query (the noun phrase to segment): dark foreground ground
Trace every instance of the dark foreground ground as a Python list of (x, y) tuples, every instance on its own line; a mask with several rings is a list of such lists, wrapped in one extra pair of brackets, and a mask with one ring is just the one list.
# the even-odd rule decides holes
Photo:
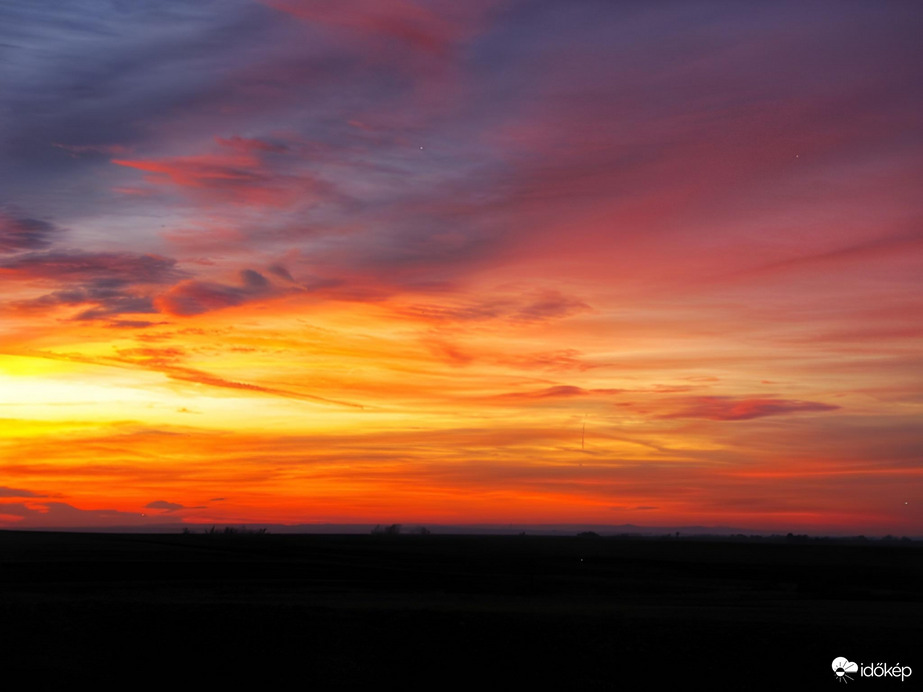
[(909, 665), (915, 672), (909, 680), (855, 678), (857, 686), (917, 688), (923, 679), (923, 551), (917, 546), (747, 543), (603, 538), (510, 536), (132, 535), (0, 532), (0, 665), (8, 681), (21, 672), (34, 689), (61, 689), (85, 681), (98, 690), (238, 682), (273, 689), (291, 686), (291, 674), (300, 689), (447, 689), (454, 680), (477, 689), (511, 685), (543, 689), (660, 689), (704, 681), (720, 689), (826, 689), (837, 685), (830, 663), (838, 655), (857, 662)]

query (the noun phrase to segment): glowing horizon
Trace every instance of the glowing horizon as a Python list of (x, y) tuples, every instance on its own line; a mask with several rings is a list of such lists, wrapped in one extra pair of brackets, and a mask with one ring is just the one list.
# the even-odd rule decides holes
[(0, 527), (143, 525), (153, 523), (542, 523), (736, 526), (777, 531), (922, 535), (923, 237), (919, 196), (923, 155), (921, 9), (902, 3), (687, 4), (397, 1), (337, 4), (310, 0), (233, 0), (218, 8), (175, 0), (107, 10), (91, 3), (34, 5), (16, 0), (0, 10), (2, 185), (0, 204)]

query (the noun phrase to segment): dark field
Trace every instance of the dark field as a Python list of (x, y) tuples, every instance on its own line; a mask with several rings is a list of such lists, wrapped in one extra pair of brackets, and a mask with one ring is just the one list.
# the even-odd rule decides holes
[[(902, 684), (912, 690), (922, 679), (923, 551), (918, 546), (772, 543), (525, 536), (137, 535), (0, 532), (0, 609), (3, 637), (0, 661), (7, 676), (23, 673), (38, 689), (60, 689), (85, 680), (98, 690), (250, 681), (266, 690), (296, 684), (301, 690), (346, 687), (443, 690), (454, 680), (477, 689), (511, 685), (540, 689), (658, 689), (704, 681), (723, 689), (823, 689), (837, 685), (830, 663), (834, 657), (911, 666), (916, 673)], [(855, 679), (860, 688), (901, 685), (900, 679)]]

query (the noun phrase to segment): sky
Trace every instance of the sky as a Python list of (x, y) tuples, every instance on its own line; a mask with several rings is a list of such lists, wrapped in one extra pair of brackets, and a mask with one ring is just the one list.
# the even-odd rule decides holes
[(0, 527), (96, 527), (156, 524), (326, 523), (699, 525), (817, 533), (923, 535), (923, 42), (923, 6), (911, 1), (772, 2), (557, 0), (7, 0), (0, 7)]

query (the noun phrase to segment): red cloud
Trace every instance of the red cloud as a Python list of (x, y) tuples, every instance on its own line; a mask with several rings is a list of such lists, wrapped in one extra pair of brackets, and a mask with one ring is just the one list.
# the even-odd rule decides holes
[(215, 139), (222, 148), (217, 152), (190, 156), (139, 160), (112, 159), (114, 164), (143, 171), (149, 174), (145, 179), (151, 184), (176, 186), (185, 192), (209, 201), (260, 207), (285, 207), (305, 198), (306, 193), (316, 192), (319, 182), (308, 174), (283, 172), (282, 167), (268, 157), (289, 152), (285, 146), (256, 139), (236, 137)]

